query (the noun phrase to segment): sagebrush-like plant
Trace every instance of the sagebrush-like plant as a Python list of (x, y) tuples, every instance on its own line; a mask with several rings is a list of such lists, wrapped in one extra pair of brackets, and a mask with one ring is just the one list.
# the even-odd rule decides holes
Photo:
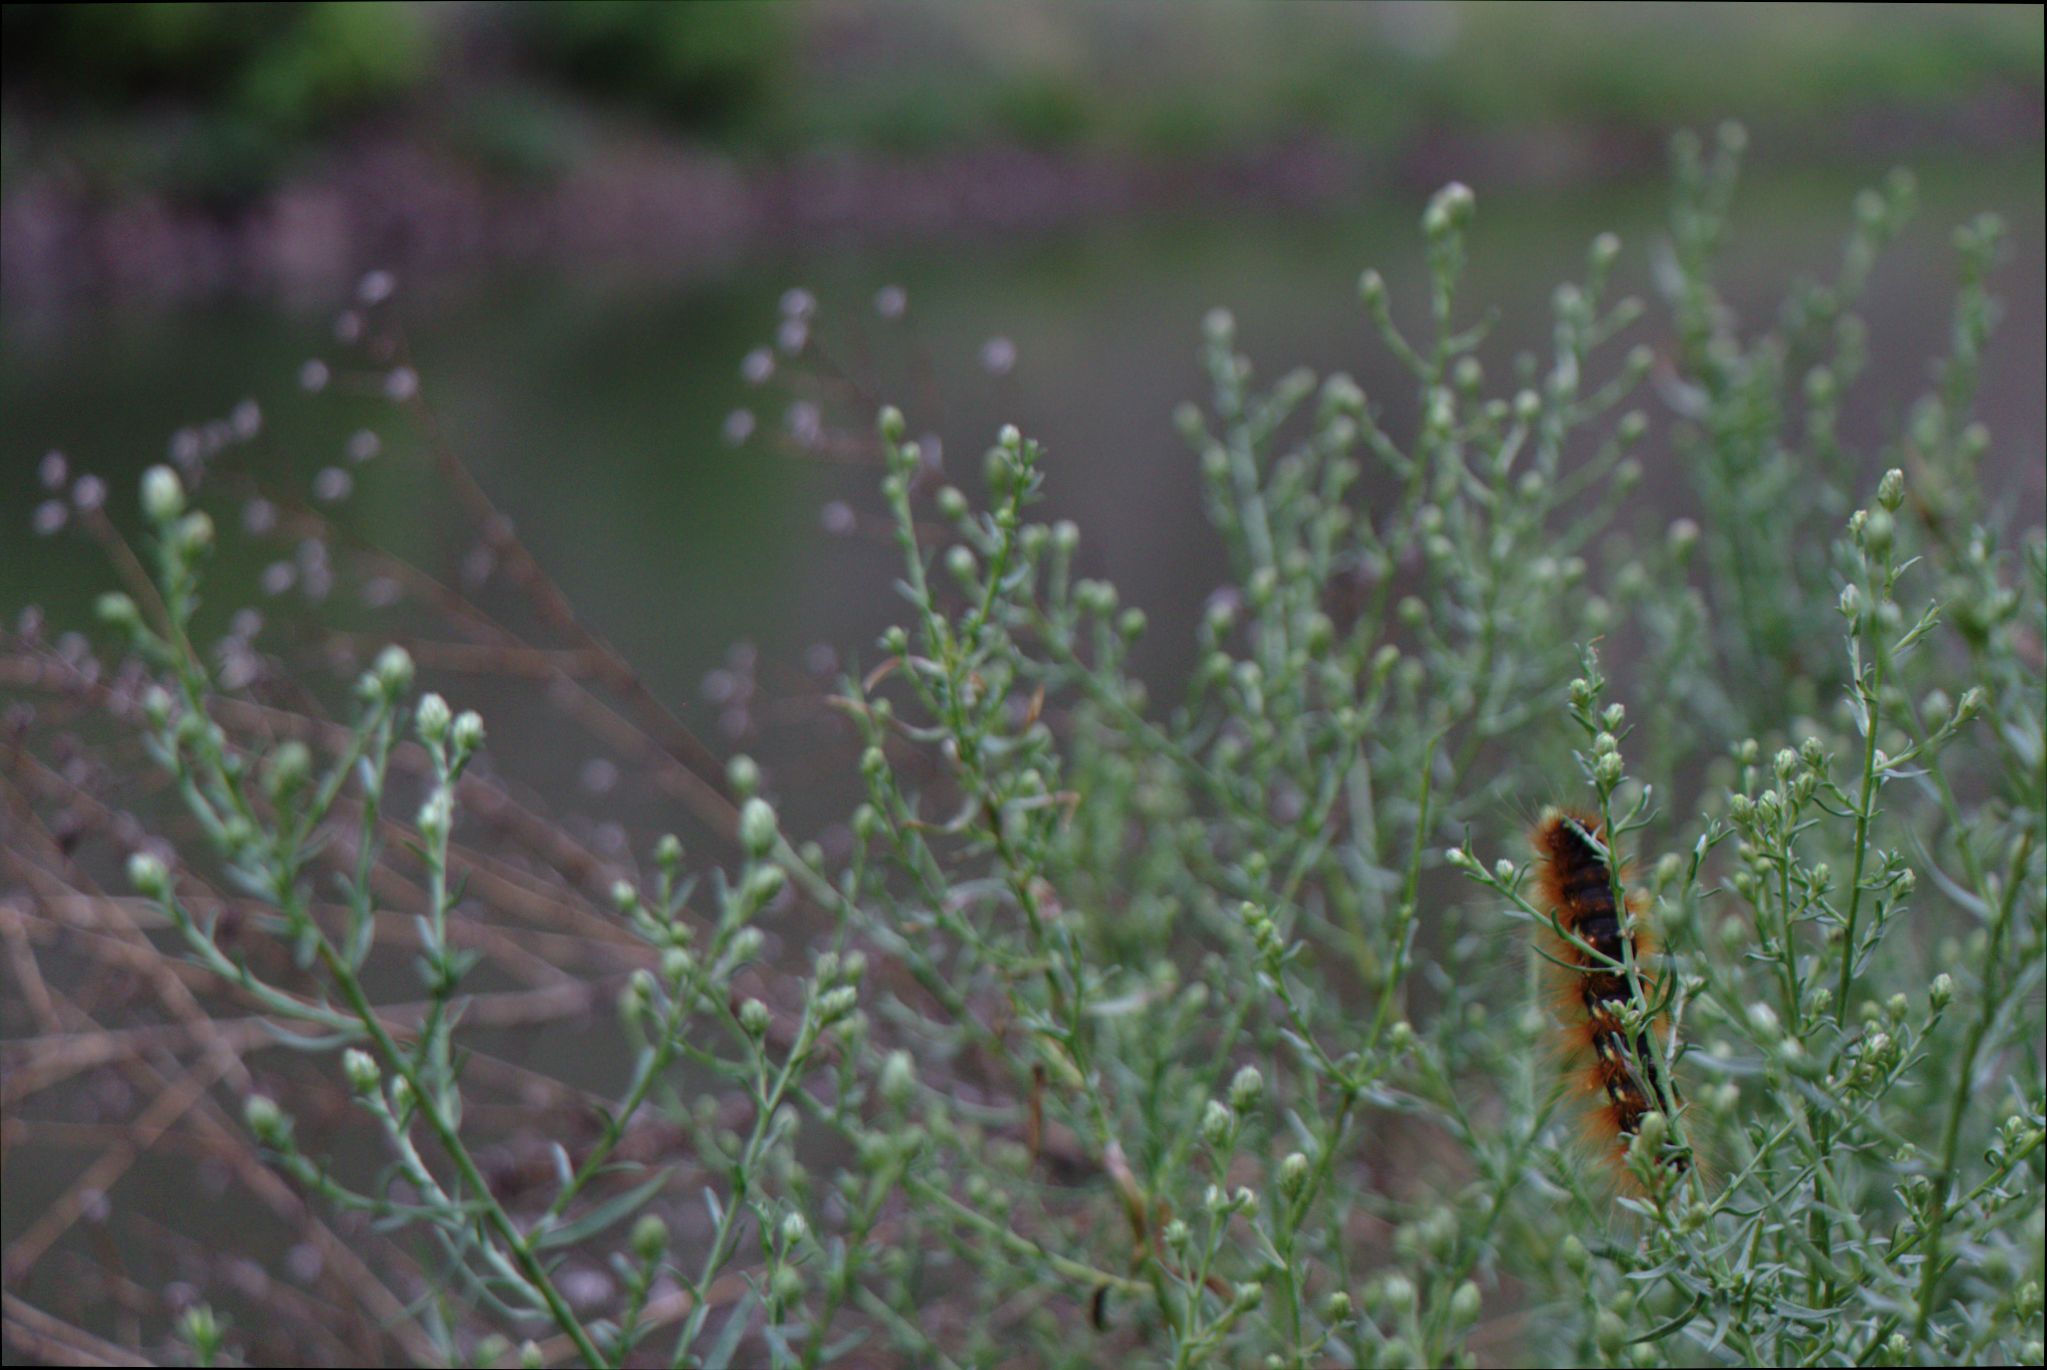
[[(1855, 300), (1913, 199), (1902, 174), (1859, 199), (1837, 279), (1797, 287), (1770, 329), (1747, 332), (1712, 284), (1742, 139), (1728, 128), (1711, 151), (1680, 139), (1672, 236), (1655, 261), (1675, 340), (1668, 356), (1628, 340), (1647, 307), (1608, 288), (1622, 245), (1604, 235), (1553, 301), (1552, 350), (1487, 374), (1482, 315), (1459, 296), (1473, 195), (1453, 184), (1427, 205), (1426, 324), (1404, 331), (1380, 276), (1361, 278), (1362, 303), (1414, 383), (1419, 423), (1395, 433), (1350, 378), (1291, 372), (1260, 386), (1221, 310), (1206, 322), (1207, 404), (1177, 415), (1233, 573), (1200, 622), (1198, 665), (1167, 699), (1130, 667), (1146, 614), (1081, 572), (1080, 529), (1031, 519), (1055, 463), (1012, 427), (988, 449), (984, 499), (943, 483), (891, 408), (869, 439), (820, 420), (809, 440), (879, 457), (909, 612), (838, 692), (861, 792), (841, 854), (787, 833), (751, 760), (708, 769), (700, 747), (572, 612), (447, 450), (440, 462), (556, 646), (595, 664), (573, 671), (437, 582), (407, 582), (474, 642), (525, 661), (572, 716), (651, 755), (657, 780), (729, 860), (695, 860), (666, 836), (635, 866), (478, 770), (484, 722), (412, 687), (425, 640), (378, 655), (341, 722), (286, 679), (228, 668), (254, 647), (194, 640), (216, 464), (151, 470), (141, 490), (156, 565), (100, 606), (133, 654), (113, 681), (26, 633), (8, 641), (15, 679), (139, 731), (157, 782), (100, 726), (117, 783), (77, 780), (17, 745), (10, 861), (38, 919), (157, 955), (142, 909), (99, 892), (48, 833), (67, 804), (133, 810), (131, 884), (205, 981), (154, 963), (163, 1001), (246, 1098), (247, 1128), (316, 1213), (373, 1219), (342, 1233), (367, 1349), (413, 1360), (705, 1364), (1877, 1364), (2039, 1362), (2042, 1334), (2043, 968), (2047, 968), (2047, 551), (2037, 522), (1996, 501), (1970, 405), (1993, 318), (1994, 221), (1963, 228), (1956, 323), (1929, 391), (1880, 451), (1854, 450), (1838, 433), (1864, 360)], [(1566, 937), (1505, 814), (1554, 800), (1581, 812), (1655, 964), (1605, 963), (1630, 989), (1610, 1006), (1657, 1106), (1613, 1147), (1578, 1136), (1541, 934)], [(613, 985), (632, 1053), (623, 1087), (580, 1125), (555, 1110), (590, 1095), (470, 1047), (479, 1017), (568, 934), (590, 979)], [(266, 1039), (311, 1053), (318, 1067), (283, 1081), (311, 1102), (330, 1079), (352, 1097), (356, 1130), (324, 1107), (321, 1148), (237, 1058)], [(1645, 527), (1637, 450), (1662, 426), (1692, 490), (1689, 516)], [(257, 1330), (198, 1305), (181, 1326), (203, 1361)], [(339, 1135), (367, 1129), (380, 1159), (330, 1154)], [(1660, 403), (1630, 408), (1658, 362)], [(270, 1037), (222, 1034), (248, 1012)], [(818, 948), (800, 964), (768, 931)]]

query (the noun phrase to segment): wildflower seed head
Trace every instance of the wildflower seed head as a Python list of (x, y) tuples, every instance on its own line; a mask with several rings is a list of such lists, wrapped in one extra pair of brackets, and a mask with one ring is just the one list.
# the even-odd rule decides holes
[(1861, 528), (1861, 542), (1866, 551), (1880, 560), (1888, 557), (1892, 549), (1895, 535), (1895, 523), (1890, 513), (1881, 509), (1869, 514)]
[(1481, 1291), (1473, 1281), (1465, 1280), (1453, 1292), (1450, 1304), (1450, 1313), (1453, 1323), (1460, 1327), (1469, 1326), (1477, 1321), (1482, 1307)]
[(732, 792), (743, 800), (751, 798), (759, 792), (761, 775), (758, 765), (748, 756), (741, 754), (733, 757), (727, 764), (726, 777)]
[(1895, 512), (1903, 503), (1904, 491), (1904, 474), (1900, 468), (1890, 468), (1881, 479), (1878, 489), (1878, 503), (1887, 511)]

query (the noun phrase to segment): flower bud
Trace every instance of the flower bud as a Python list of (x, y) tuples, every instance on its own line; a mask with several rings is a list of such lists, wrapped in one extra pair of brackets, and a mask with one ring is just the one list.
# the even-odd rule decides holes
[(1205, 1108), (1201, 1123), (1202, 1136), (1211, 1148), (1220, 1149), (1228, 1143), (1233, 1124), (1230, 1112), (1220, 1101), (1210, 1100)]
[(408, 691), (413, 681), (415, 668), (411, 656), (401, 647), (392, 645), (384, 648), (377, 658), (373, 670), (374, 680), (387, 699), (394, 700)]
[(185, 507), (185, 493), (177, 474), (169, 466), (155, 465), (145, 471), (141, 483), (141, 504), (146, 516), (155, 524), (166, 524), (180, 515)]
[(1609, 1357), (1617, 1356), (1626, 1344), (1626, 1328), (1621, 1318), (1611, 1309), (1600, 1309), (1595, 1320), (1595, 1342), (1602, 1353)]
[(684, 854), (684, 848), (679, 838), (672, 833), (663, 835), (656, 844), (654, 855), (658, 866), (672, 875), (680, 867)]
[(631, 1230), (630, 1245), (637, 1256), (644, 1262), (651, 1263), (662, 1255), (668, 1244), (669, 1234), (666, 1224), (656, 1214), (648, 1213), (642, 1215)]
[(765, 865), (754, 868), (747, 873), (742, 888), (742, 895), (745, 902), (757, 908), (765, 906), (779, 894), (787, 883), (787, 874), (780, 866)]
[(148, 899), (160, 901), (166, 897), (170, 888), (169, 873), (164, 863), (154, 855), (144, 852), (136, 852), (130, 856), (127, 867), (128, 879), (138, 893)]
[(1469, 188), (1462, 183), (1453, 181), (1441, 188), (1431, 199), (1423, 217), (1424, 231), (1431, 237), (1439, 237), (1462, 230), (1470, 221), (1475, 210), (1475, 198)]
[(452, 722), (452, 711), (443, 697), (439, 693), (431, 692), (421, 698), (415, 714), (415, 726), (420, 740), (430, 746), (435, 746), (444, 741)]
[(1264, 1090), (1264, 1082), (1260, 1073), (1255, 1066), (1246, 1065), (1235, 1074), (1229, 1088), (1229, 1102), (1232, 1109), (1240, 1114), (1247, 1113), (1258, 1105)]
[(1943, 1011), (1952, 1002), (1954, 995), (1954, 982), (1950, 975), (1944, 972), (1935, 977), (1929, 988), (1929, 1003), (1933, 1011), (1937, 1013)]
[(1450, 1313), (1453, 1323), (1460, 1327), (1469, 1326), (1477, 1320), (1482, 1306), (1481, 1292), (1473, 1281), (1467, 1280), (1459, 1285), (1453, 1293), (1450, 1303)]
[(886, 1058), (879, 1078), (879, 1090), (884, 1100), (898, 1108), (905, 1106), (913, 1096), (917, 1082), (914, 1062), (908, 1051), (894, 1050)]
[(289, 1139), (290, 1121), (275, 1101), (261, 1095), (250, 1095), (244, 1103), (244, 1118), (252, 1133), (266, 1145), (278, 1148)]
[(439, 788), (432, 793), (422, 806), (417, 818), (417, 825), (422, 836), (431, 844), (436, 844), (447, 835), (452, 825), (453, 813), (453, 801), (451, 792), (445, 788)]
[(344, 1076), (353, 1091), (360, 1095), (370, 1094), (378, 1088), (381, 1080), (381, 1072), (374, 1058), (361, 1049), (351, 1048), (343, 1052), (342, 1067)]
[(742, 808), (739, 821), (739, 833), (742, 845), (750, 857), (758, 860), (767, 856), (774, 848), (778, 833), (777, 819), (773, 808), (765, 801), (756, 797), (747, 799)]
[(454, 718), (450, 730), (450, 736), (453, 747), (458, 754), (466, 756), (480, 748), (485, 738), (485, 730), (483, 721), (478, 713), (472, 710), (465, 710)]

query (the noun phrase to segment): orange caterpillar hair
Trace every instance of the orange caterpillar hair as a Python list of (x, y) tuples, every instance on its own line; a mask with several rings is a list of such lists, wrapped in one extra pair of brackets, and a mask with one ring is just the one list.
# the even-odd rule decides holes
[[(1622, 1010), (1633, 996), (1626, 973), (1609, 962), (1644, 966), (1654, 949), (1646, 932), (1628, 927), (1627, 910), (1616, 908), (1606, 852), (1611, 850), (1596, 818), (1556, 808), (1545, 809), (1530, 835), (1538, 857), (1538, 908), (1554, 914), (1557, 924), (1598, 955), (1568, 939), (1555, 939), (1554, 959), (1571, 968), (1559, 988), (1558, 1007), (1565, 1020), (1573, 1024), (1573, 1046), (1592, 1055), (1584, 1076), (1586, 1090), (1599, 1099), (1595, 1120), (1600, 1132), (1617, 1138), (1619, 1155), (1638, 1132), (1646, 1115), (1662, 1108), (1657, 1049), (1648, 1030), (1638, 1034), (1630, 1050)], [(1636, 977), (1652, 995), (1655, 986), (1644, 969)], [(1679, 1170), (1687, 1163), (1679, 1155), (1668, 1162)]]

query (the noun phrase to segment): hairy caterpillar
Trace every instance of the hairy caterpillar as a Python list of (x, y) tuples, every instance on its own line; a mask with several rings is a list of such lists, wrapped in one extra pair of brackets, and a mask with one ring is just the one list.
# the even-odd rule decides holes
[[(1596, 818), (1552, 807), (1544, 811), (1530, 836), (1538, 856), (1539, 906), (1576, 940), (1559, 939), (1552, 958), (1570, 969), (1558, 995), (1560, 1014), (1573, 1025), (1572, 1042), (1592, 1055), (1585, 1076), (1587, 1090), (1600, 1099), (1596, 1116), (1601, 1131), (1615, 1136), (1623, 1153), (1650, 1113), (1662, 1110), (1664, 1095), (1652, 1029), (1639, 1030), (1630, 1049), (1623, 1014), (1633, 995), (1623, 964), (1633, 962), (1644, 993), (1653, 998), (1655, 986), (1645, 967), (1653, 948), (1646, 933), (1626, 926), (1629, 908), (1617, 908), (1607, 856), (1611, 850)], [(1687, 1162), (1680, 1153), (1668, 1163), (1681, 1170)]]

